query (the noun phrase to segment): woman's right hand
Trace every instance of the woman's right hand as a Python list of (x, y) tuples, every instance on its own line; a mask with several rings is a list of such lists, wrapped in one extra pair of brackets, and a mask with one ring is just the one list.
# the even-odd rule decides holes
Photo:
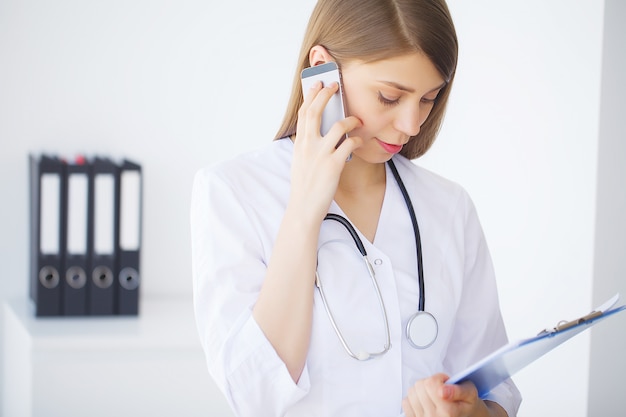
[(299, 110), (291, 172), (291, 203), (296, 204), (303, 215), (311, 215), (310, 219), (322, 221), (334, 197), (342, 170), (351, 153), (362, 144), (362, 138), (350, 136), (337, 147), (337, 143), (348, 133), (361, 125), (361, 121), (356, 117), (350, 116), (336, 123), (326, 135), (322, 136), (320, 132), (322, 113), (333, 94), (337, 92), (339, 86), (335, 83), (323, 88), (322, 83), (318, 81), (307, 91), (302, 105)]
[(339, 86), (335, 84), (324, 89), (318, 81), (309, 91), (299, 111), (291, 170), (291, 191), (288, 205), (275, 241), (264, 282), (253, 312), (254, 318), (286, 366), (294, 382), (298, 382), (305, 365), (311, 335), (314, 283), (317, 260), (317, 241), (321, 225), (335, 193), (342, 170), (350, 153), (362, 143), (362, 139), (350, 137), (336, 148), (339, 139), (362, 123), (356, 117), (349, 117), (336, 123), (325, 137), (320, 136), (321, 115), (324, 108)]

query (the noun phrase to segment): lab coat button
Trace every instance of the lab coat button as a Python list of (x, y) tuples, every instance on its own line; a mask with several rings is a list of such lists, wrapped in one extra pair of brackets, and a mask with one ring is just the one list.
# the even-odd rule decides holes
[(379, 266), (383, 264), (383, 263), (382, 259), (375, 259), (374, 261), (374, 265)]

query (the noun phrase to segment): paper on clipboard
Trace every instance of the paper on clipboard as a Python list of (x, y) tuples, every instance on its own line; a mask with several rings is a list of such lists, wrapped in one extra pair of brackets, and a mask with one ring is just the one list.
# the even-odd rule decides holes
[(495, 387), (523, 368), (564, 342), (602, 320), (626, 309), (626, 304), (612, 309), (619, 299), (619, 293), (589, 314), (573, 321), (560, 323), (552, 329), (544, 330), (534, 337), (509, 343), (463, 371), (451, 377), (447, 382), (451, 384), (460, 383), (468, 380), (474, 383), (478, 391), (479, 396), (483, 398)]

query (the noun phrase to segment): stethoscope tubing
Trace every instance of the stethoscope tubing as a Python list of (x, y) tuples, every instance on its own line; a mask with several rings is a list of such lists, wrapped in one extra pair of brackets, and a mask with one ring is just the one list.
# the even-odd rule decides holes
[(323, 220), (332, 220), (341, 223), (350, 234), (365, 263), (377, 296), (385, 325), (385, 331), (386, 343), (381, 351), (372, 353), (368, 352), (362, 352), (356, 353), (348, 346), (339, 329), (327, 302), (321, 279), (316, 270), (316, 283), (321, 295), (324, 307), (331, 322), (332, 327), (339, 337), (341, 343), (350, 356), (358, 360), (366, 360), (376, 356), (382, 355), (390, 349), (391, 345), (391, 338), (386, 309), (379, 285), (375, 277), (375, 273), (370, 261), (369, 261), (365, 247), (354, 228), (348, 220), (342, 216), (332, 213), (328, 213)]
[[(363, 257), (367, 257), (367, 253), (365, 248), (355, 229), (347, 219), (340, 215), (332, 213), (328, 213), (323, 220), (332, 220), (341, 223), (344, 227), (350, 234), (353, 240), (359, 251)], [(369, 265), (369, 261), (367, 261), (369, 270), (371, 269), (371, 265)]]
[[(425, 291), (421, 239), (417, 218), (409, 195), (393, 161), (391, 159), (387, 162), (401, 192), (410, 216), (414, 232), (417, 260), (419, 295), (418, 312), (413, 315), (406, 324), (406, 336), (412, 346), (418, 349), (423, 349), (432, 345), (437, 338), (438, 326), (436, 318), (430, 313), (425, 311)], [(346, 352), (356, 360), (366, 360), (385, 354), (391, 347), (391, 342), (388, 318), (381, 291), (377, 281), (373, 267), (369, 261), (365, 247), (356, 230), (348, 220), (339, 214), (329, 213), (323, 219), (339, 222), (350, 234), (366, 265), (379, 302), (385, 325), (386, 342), (382, 350), (373, 353), (365, 352), (355, 353), (348, 345), (336, 323), (334, 317), (327, 302), (321, 279), (317, 271), (315, 283), (319, 290), (323, 304), (332, 326)], [(419, 337), (425, 330), (427, 335), (432, 335), (424, 340)]]
[(418, 222), (415, 213), (410, 197), (393, 161), (389, 159), (388, 164), (404, 198), (411, 220), (413, 226), (417, 257), (419, 296), (418, 311), (425, 311), (425, 287), (423, 269), (421, 239)]

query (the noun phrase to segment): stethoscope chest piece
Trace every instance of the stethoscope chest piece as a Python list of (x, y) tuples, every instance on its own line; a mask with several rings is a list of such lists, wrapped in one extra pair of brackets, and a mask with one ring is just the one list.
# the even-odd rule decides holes
[(438, 324), (436, 319), (431, 313), (424, 311), (419, 311), (411, 317), (407, 323), (406, 330), (406, 335), (409, 342), (412, 346), (418, 349), (425, 349), (432, 345), (436, 340), (438, 333)]

